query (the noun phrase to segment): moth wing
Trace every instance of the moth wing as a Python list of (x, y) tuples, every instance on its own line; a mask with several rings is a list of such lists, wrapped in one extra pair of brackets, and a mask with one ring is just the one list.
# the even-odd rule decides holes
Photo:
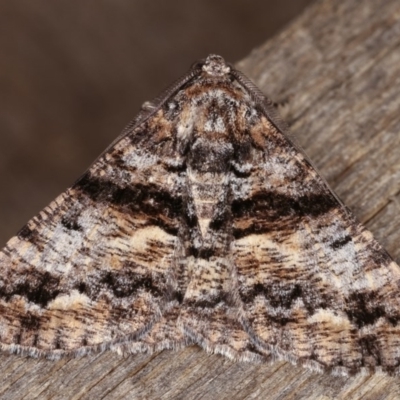
[(141, 352), (153, 353), (165, 349), (172, 349), (176, 350), (195, 343), (181, 330), (178, 321), (180, 313), (180, 306), (179, 302), (176, 302), (165, 311), (160, 319), (152, 326), (150, 330), (140, 337), (133, 340), (127, 340), (111, 345), (110, 349), (121, 355), (135, 354)]
[(390, 373), (399, 369), (400, 359), (400, 269), (363, 226), (357, 223), (349, 211), (344, 207), (305, 157), (265, 115), (261, 115), (257, 122), (248, 122), (250, 138), (252, 145), (246, 161), (252, 167), (248, 177), (235, 176), (233, 184), (232, 213), (234, 242), (232, 248), (237, 274), (239, 295), (244, 309), (243, 323), (255, 343), (262, 349), (271, 351), (275, 356), (310, 366), (318, 370), (334, 370), (340, 373), (354, 373), (363, 368), (371, 370), (382, 369)]
[(229, 257), (213, 257), (209, 259), (196, 259), (192, 269), (189, 260), (188, 267), (193, 270), (181, 307), (177, 325), (181, 327), (186, 337), (210, 352), (224, 355), (231, 359), (243, 361), (267, 361), (270, 357), (270, 350), (257, 348), (252, 341), (251, 337), (240, 322), (241, 313), (234, 295), (236, 288), (232, 279), (233, 274), (232, 265), (229, 261)]
[(160, 151), (165, 156), (176, 157), (167, 137), (170, 131), (167, 121), (160, 122), (160, 111), (136, 127), (130, 134), (125, 135), (95, 162), (85, 175), (35, 217), (9, 242), (0, 254), (0, 341), (2, 349), (31, 354), (55, 356), (66, 353), (84, 353), (94, 349), (103, 348), (127, 338), (137, 339), (159, 321), (163, 313), (173, 307), (175, 286), (172, 270), (177, 252), (177, 234), (182, 203), (179, 172), (173, 171), (160, 159)]

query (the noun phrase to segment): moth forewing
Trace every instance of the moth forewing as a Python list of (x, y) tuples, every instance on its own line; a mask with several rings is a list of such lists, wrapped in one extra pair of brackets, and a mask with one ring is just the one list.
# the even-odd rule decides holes
[(379, 370), (392, 374), (399, 374), (400, 317), (399, 290), (400, 270), (367, 230), (355, 220), (286, 131), (285, 125), (277, 116), (268, 99), (240, 72), (216, 55), (209, 55), (154, 101), (146, 103), (139, 114), (76, 183), (30, 221), (0, 252), (0, 341), (2, 350), (52, 358), (69, 354), (78, 355), (109, 349), (122, 353), (151, 352), (167, 348), (177, 349), (194, 342), (210, 352), (223, 354), (235, 360), (258, 361), (284, 359), (317, 370), (345, 374)]

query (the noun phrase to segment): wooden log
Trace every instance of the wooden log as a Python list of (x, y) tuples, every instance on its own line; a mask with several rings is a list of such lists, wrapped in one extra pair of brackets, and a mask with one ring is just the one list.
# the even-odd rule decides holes
[[(325, 178), (342, 199), (369, 228), (399, 263), (400, 258), (400, 125), (400, 3), (395, 0), (323, 0), (317, 2), (282, 32), (237, 64), (279, 107), (292, 132)], [(0, 357), (0, 398), (5, 399), (201, 399), (396, 399), (400, 398), (399, 379), (376, 374), (371, 376), (339, 377), (311, 372), (284, 362), (262, 365), (232, 362), (220, 356), (207, 354), (197, 347), (193, 346), (178, 352), (165, 351), (152, 355), (143, 354), (122, 358), (110, 352), (78, 359), (65, 359), (56, 362), (4, 355)]]

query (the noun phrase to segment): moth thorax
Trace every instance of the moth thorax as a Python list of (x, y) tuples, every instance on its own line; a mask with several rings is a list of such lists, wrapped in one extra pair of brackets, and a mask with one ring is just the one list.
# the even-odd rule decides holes
[(224, 59), (220, 56), (211, 54), (207, 58), (202, 67), (202, 70), (210, 76), (216, 77), (220, 77), (226, 75), (230, 72), (230, 68), (226, 63)]
[(223, 173), (228, 171), (234, 151), (232, 144), (223, 140), (207, 140), (207, 138), (200, 137), (196, 139), (191, 148), (189, 159), (190, 168), (201, 173)]

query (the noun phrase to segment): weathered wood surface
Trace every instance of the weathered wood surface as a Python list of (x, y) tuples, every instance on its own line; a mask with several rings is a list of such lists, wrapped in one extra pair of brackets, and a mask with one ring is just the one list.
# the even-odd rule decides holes
[[(280, 107), (281, 113), (289, 124), (293, 133), (323, 175), (343, 200), (370, 229), (396, 260), (400, 261), (400, 9), (398, 0), (323, 0), (316, 3), (279, 35), (238, 63), (238, 67), (256, 82)], [(165, 351), (155, 355), (143, 355), (121, 358), (109, 352), (91, 357), (54, 362), (1, 355), (0, 399), (275, 399), (400, 399), (400, 379), (381, 375), (359, 376), (350, 378), (316, 374), (284, 362), (277, 362), (271, 365), (257, 365), (234, 363), (219, 356), (209, 355), (194, 346), (176, 353)]]

